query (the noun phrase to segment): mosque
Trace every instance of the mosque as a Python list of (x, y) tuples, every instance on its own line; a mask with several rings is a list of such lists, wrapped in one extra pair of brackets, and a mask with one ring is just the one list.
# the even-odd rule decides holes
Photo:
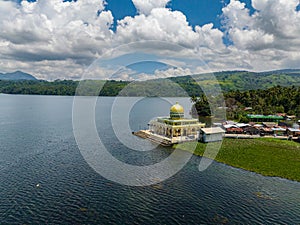
[(198, 139), (200, 129), (205, 127), (205, 124), (198, 121), (198, 119), (188, 118), (184, 118), (184, 109), (178, 102), (170, 108), (170, 115), (165, 117), (158, 117), (153, 120), (149, 121), (149, 130), (145, 130), (141, 131), (135, 133), (135, 135), (152, 140), (153, 141), (158, 142), (163, 145), (170, 145), (183, 142), (190, 141), (194, 141)]

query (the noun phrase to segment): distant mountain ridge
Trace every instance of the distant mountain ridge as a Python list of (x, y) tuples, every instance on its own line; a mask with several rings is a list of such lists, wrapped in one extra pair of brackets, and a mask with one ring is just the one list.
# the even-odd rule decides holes
[(270, 71), (261, 72), (259, 73), (266, 74), (285, 74), (283, 73), (288, 74), (292, 74), (296, 73), (300, 74), (300, 69), (280, 69), (282, 70), (278, 70)]
[(214, 86), (219, 85), (223, 91), (233, 91), (237, 90), (242, 91), (262, 89), (267, 89), (276, 86), (300, 86), (300, 69), (287, 69), (283, 70), (279, 70), (260, 72), (238, 71), (224, 71), (212, 73), (216, 79), (212, 79), (211, 74), (197, 74), (189, 76), (181, 76), (169, 78), (171, 81), (181, 84), (187, 84), (190, 86), (196, 85), (205, 86)]
[[(85, 80), (85, 87), (76, 94), (83, 95), (97, 95), (99, 91), (99, 87), (103, 86), (99, 95), (102, 96), (115, 96), (119, 95), (126, 96), (145, 96), (152, 97), (157, 96), (176, 97), (189, 95), (190, 96), (202, 96), (204, 87), (206, 94), (214, 93), (216, 89), (220, 87), (223, 92), (237, 91), (264, 90), (277, 86), (286, 87), (300, 87), (300, 69), (293, 70), (288, 69), (284, 70), (259, 72), (237, 71), (223, 71), (210, 74), (196, 74), (188, 76), (181, 76), (166, 78), (162, 78), (144, 81), (138, 81), (131, 83), (130, 81), (102, 80)], [(0, 73), (0, 93), (15, 94), (28, 94), (51, 95), (74, 95), (80, 81), (68, 80), (58, 80), (52, 81), (38, 80), (32, 75), (17, 71), (17, 72), (1, 75)], [(131, 88), (125, 88), (129, 83)]]
[(33, 75), (26, 73), (25, 73), (21, 71), (14, 71), (16, 72), (8, 73), (0, 73), (0, 80), (9, 80), (13, 81), (22, 80), (36, 80), (38, 79), (33, 76)]

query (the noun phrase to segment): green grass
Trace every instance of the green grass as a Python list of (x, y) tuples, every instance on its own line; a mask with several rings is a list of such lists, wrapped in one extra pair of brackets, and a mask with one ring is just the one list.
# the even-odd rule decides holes
[[(260, 138), (258, 139), (224, 139), (220, 150), (215, 159), (217, 161), (235, 167), (258, 173), (267, 176), (273, 176), (280, 177), (300, 182), (300, 144), (292, 141), (274, 139)], [(199, 156), (203, 156), (204, 151), (207, 144), (198, 143), (197, 147), (193, 153)], [(173, 147), (192, 152), (192, 143), (184, 143)]]

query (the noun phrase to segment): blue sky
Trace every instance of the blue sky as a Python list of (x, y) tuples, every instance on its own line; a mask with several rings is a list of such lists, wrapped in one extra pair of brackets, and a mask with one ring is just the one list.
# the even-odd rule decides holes
[[(74, 77), (80, 77), (93, 62), (105, 59), (105, 66), (97, 69), (94, 74), (100, 74), (102, 79), (108, 79), (114, 69), (126, 66), (130, 70), (122, 70), (125, 78), (127, 72), (133, 74), (143, 73), (144, 79), (148, 73), (164, 77), (200, 73), (211, 71), (239, 70), (260, 71), (293, 68), (299, 68), (300, 56), (300, 7), (299, 0), (140, 0), (85, 0), (70, 1), (66, 0), (10, 1), (0, 0), (0, 72), (11, 72), (19, 70), (29, 73), (43, 79), (66, 79)], [(140, 58), (148, 62), (143, 65), (137, 61), (139, 56), (146, 56)], [(127, 60), (135, 65), (126, 65)], [(153, 63), (152, 69), (150, 61), (160, 60)]]
[[(199, 25), (203, 25), (209, 23), (213, 23), (215, 27), (220, 28), (222, 27), (221, 20), (222, 8), (230, 2), (230, 0), (173, 0), (166, 6), (174, 10), (178, 10), (182, 12), (186, 15), (188, 21), (192, 26)], [(117, 20), (119, 20), (127, 16), (132, 16), (136, 15), (137, 11), (134, 5), (131, 0), (107, 0), (106, 2), (108, 3), (106, 7), (107, 9), (112, 11), (115, 18), (115, 25)], [(255, 10), (251, 7), (251, 0), (242, 0), (252, 12)]]

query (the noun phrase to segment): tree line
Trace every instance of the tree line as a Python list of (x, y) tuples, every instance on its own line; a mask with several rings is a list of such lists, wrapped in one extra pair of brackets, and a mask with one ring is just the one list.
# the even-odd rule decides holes
[[(57, 80), (52, 82), (46, 81), (8, 81), (0, 80), (0, 93), (13, 94), (57, 95), (67, 95), (71, 96), (76, 95), (93, 96), (97, 95), (102, 96), (144, 96), (153, 97), (157, 96), (170, 97), (186, 97), (193, 96), (192, 101), (195, 105), (194, 113), (204, 116), (209, 116), (217, 113), (221, 109), (226, 109), (227, 117), (231, 119), (246, 121), (246, 114), (262, 114), (267, 115), (279, 113), (286, 113), (290, 115), (295, 115), (300, 117), (300, 89), (296, 86), (283, 87), (278, 85), (267, 89), (249, 90), (240, 91), (240, 90), (223, 91), (223, 96), (219, 95), (215, 96), (213, 92), (210, 96), (205, 96), (202, 91), (197, 82), (193, 81), (187, 77), (178, 77), (180, 78), (149, 80), (151, 81), (141, 81), (135, 82), (108, 80), (110, 81), (88, 80), (83, 81), (61, 80)], [(84, 87), (78, 89), (78, 85)]]
[[(279, 113), (286, 113), (289, 115), (294, 115), (300, 118), (300, 88), (294, 86), (288, 87), (277, 86), (264, 90), (235, 91), (224, 92), (223, 96), (206, 96), (202, 95), (199, 97), (192, 97), (191, 100), (194, 104), (195, 108), (194, 109), (193, 114), (197, 114), (200, 116), (210, 116), (215, 115), (217, 110), (221, 108), (226, 109), (227, 118), (237, 120), (241, 122), (248, 122), (246, 115), (249, 114), (272, 115)], [(216, 110), (215, 113), (211, 111)]]

